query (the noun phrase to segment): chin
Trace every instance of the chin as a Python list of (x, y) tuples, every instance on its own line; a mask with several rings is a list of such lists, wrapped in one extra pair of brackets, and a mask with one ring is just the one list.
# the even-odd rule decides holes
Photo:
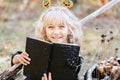
[(65, 43), (63, 41), (57, 40), (58, 41), (55, 40), (51, 42), (56, 43)]

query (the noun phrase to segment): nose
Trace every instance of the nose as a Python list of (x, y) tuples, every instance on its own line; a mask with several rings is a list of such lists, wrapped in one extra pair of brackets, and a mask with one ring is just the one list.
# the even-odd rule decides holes
[(59, 34), (60, 32), (61, 31), (57, 28), (54, 29), (54, 34)]

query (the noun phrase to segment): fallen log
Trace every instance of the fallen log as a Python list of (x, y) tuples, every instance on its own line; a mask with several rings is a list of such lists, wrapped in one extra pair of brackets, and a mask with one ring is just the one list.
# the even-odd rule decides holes
[(113, 57), (107, 60), (103, 61), (102, 61), (94, 65), (90, 68), (88, 69), (84, 77), (84, 80), (120, 80), (120, 58), (115, 58)]
[(1, 73), (0, 74), (0, 80), (15, 80), (16, 75), (19, 74), (20, 69), (21, 71), (22, 65), (23, 64), (15, 64), (17, 65), (13, 65), (10, 69), (5, 71)]

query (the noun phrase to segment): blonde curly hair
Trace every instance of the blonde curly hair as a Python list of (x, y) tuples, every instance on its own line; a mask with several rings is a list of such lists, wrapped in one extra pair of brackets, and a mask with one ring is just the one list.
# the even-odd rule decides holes
[(79, 44), (81, 44), (82, 40), (82, 31), (81, 26), (78, 19), (77, 20), (77, 16), (76, 18), (69, 9), (65, 7), (61, 6), (51, 6), (53, 7), (49, 7), (46, 11), (43, 12), (38, 21), (34, 24), (35, 28), (35, 34), (38, 39), (43, 39), (41, 40), (49, 41), (46, 36), (45, 29), (46, 26), (51, 23), (63, 23), (61, 24), (66, 25), (68, 26), (71, 33), (72, 34), (68, 35), (68, 43)]

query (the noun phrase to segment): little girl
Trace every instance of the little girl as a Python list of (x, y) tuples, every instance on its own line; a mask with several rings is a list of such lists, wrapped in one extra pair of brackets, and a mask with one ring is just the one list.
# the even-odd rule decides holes
[[(34, 24), (35, 26), (35, 36), (39, 39), (41, 39), (49, 42), (58, 43), (64, 43), (77, 44), (81, 45), (82, 33), (81, 29), (81, 25), (79, 24), (79, 20), (65, 7), (59, 6), (49, 7), (46, 11), (44, 11), (40, 17), (40, 19)], [(30, 64), (30, 60), (29, 55), (25, 52), (19, 52), (21, 51), (18, 52), (12, 56), (12, 61), (11, 59), (12, 65), (14, 64), (21, 63), (24, 65)], [(47, 80), (51, 80), (51, 74), (49, 74), (49, 79), (47, 79), (46, 74), (44, 74), (42, 78), (42, 80)]]

